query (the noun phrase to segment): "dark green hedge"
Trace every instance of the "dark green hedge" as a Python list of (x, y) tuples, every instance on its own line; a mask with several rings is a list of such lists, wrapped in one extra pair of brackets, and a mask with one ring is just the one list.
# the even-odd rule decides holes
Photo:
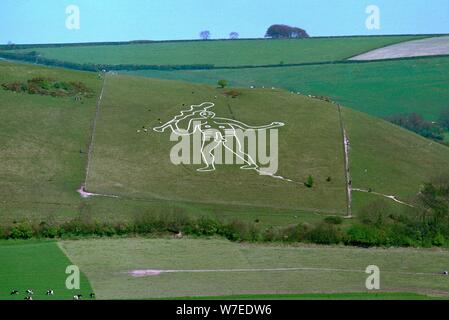
[(26, 54), (20, 53), (4, 52), (0, 52), (0, 57), (6, 59), (42, 64), (47, 66), (67, 68), (77, 70), (98, 72), (103, 70), (110, 71), (115, 71), (148, 70), (159, 70), (163, 71), (178, 70), (195, 70), (214, 69), (213, 65), (204, 64), (182, 65), (148, 65), (126, 64), (113, 65), (107, 64), (94, 64), (90, 63), (82, 64), (41, 57), (35, 50)]

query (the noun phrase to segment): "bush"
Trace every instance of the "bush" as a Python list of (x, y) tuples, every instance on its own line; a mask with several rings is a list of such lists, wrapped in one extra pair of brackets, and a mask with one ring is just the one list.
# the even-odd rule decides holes
[(88, 97), (92, 97), (93, 93), (84, 83), (78, 82), (69, 82), (55, 81), (54, 79), (41, 77), (36, 77), (29, 80), (24, 83), (15, 82), (2, 84), (2, 87), (6, 90), (8, 90), (20, 93), (24, 92), (28, 92), (30, 94), (34, 94), (47, 95), (55, 97), (82, 96)]
[(324, 219), (324, 220), (326, 223), (336, 225), (341, 225), (343, 222), (343, 218), (339, 216), (329, 216)]
[(432, 241), (432, 245), (439, 247), (445, 246), (446, 242), (446, 238), (440, 233), (437, 233), (434, 237)]
[(342, 235), (339, 229), (338, 229), (333, 225), (325, 223), (321, 223), (307, 233), (306, 239), (314, 243), (319, 244), (323, 244), (327, 245), (340, 243), (342, 240)]
[(28, 223), (20, 223), (20, 224), (13, 226), (10, 230), (6, 232), (6, 238), (9, 239), (21, 239), (25, 240), (30, 239), (33, 237), (33, 231), (31, 227)]
[(385, 200), (377, 200), (379, 201), (372, 202), (363, 208), (361, 210), (358, 218), (360, 222), (365, 225), (374, 227), (381, 228), (391, 223), (393, 218), (390, 212), (390, 207)]
[(235, 220), (225, 228), (232, 233), (233, 240), (242, 241), (262, 241), (262, 236), (260, 230), (255, 224), (248, 223), (243, 221)]
[(39, 236), (46, 238), (50, 238), (51, 239), (55, 238), (59, 236), (59, 231), (57, 226), (48, 224), (47, 222), (41, 222), (35, 229), (34, 233)]
[(228, 81), (223, 79), (221, 80), (219, 80), (218, 83), (217, 83), (220, 88), (224, 88), (228, 86)]
[(443, 110), (439, 118), (439, 122), (442, 127), (446, 130), (449, 131), (449, 108), (445, 108), (447, 109)]
[(443, 141), (444, 139), (442, 127), (436, 124), (426, 120), (419, 114), (415, 113), (405, 114), (395, 115), (387, 118), (387, 120), (397, 125), (414, 132), (424, 137), (438, 141)]
[(383, 245), (384, 241), (380, 239), (379, 234), (372, 228), (365, 226), (356, 224), (351, 227), (346, 233), (345, 243), (349, 245), (366, 247)]
[(292, 226), (280, 227), (271, 227), (264, 231), (263, 238), (265, 241), (274, 242), (295, 242), (300, 241), (301, 237), (301, 230), (300, 225), (290, 225)]
[(312, 176), (309, 175), (309, 176), (304, 184), (307, 188), (312, 188), (314, 184), (314, 180)]

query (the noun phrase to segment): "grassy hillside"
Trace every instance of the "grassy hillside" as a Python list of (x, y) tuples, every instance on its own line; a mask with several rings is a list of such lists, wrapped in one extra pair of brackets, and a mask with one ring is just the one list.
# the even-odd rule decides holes
[(282, 62), (286, 64), (342, 60), (367, 51), (391, 44), (414, 39), (424, 38), (424, 36), (378, 36), (372, 37), (320, 38), (314, 38), (303, 40), (250, 40), (228, 41), (204, 41), (174, 42), (143, 44), (91, 46), (43, 48), (35, 48), (13, 51), (21, 53), (36, 51), (45, 58), (78, 63), (111, 64), (171, 65), (211, 64), (218, 66), (263, 65), (271, 64), (276, 65)]
[(351, 146), (350, 152), (351, 170), (354, 188), (370, 189), (389, 195), (396, 195), (403, 199), (415, 195), (419, 192), (419, 186), (431, 177), (443, 176), (449, 174), (449, 148), (409, 132), (404, 129), (394, 126), (386, 122), (367, 117), (363, 114), (344, 109), (343, 114), (344, 123), (347, 129)]
[(86, 163), (86, 154), (91, 124), (101, 83), (96, 74), (77, 72), (10, 63), (0, 61), (0, 84), (18, 81), (26, 83), (30, 79), (36, 77), (49, 77), (63, 81), (81, 81), (94, 91), (94, 96), (77, 101), (72, 97), (57, 97), (7, 91), (0, 87), (0, 118), (2, 122), (0, 129), (0, 219), (11, 221), (40, 215), (61, 217), (74, 215), (80, 203), (79, 196), (76, 192), (83, 180)]
[[(183, 213), (199, 216), (208, 215), (226, 219), (259, 220), (264, 226), (289, 224), (324, 219), (315, 213), (344, 215), (346, 208), (343, 147), (337, 108), (331, 104), (280, 90), (262, 89), (240, 89), (242, 94), (234, 99), (226, 97), (221, 90), (211, 86), (113, 75), (107, 75), (104, 94), (98, 119), (91, 170), (87, 185), (90, 192), (115, 195), (120, 198), (102, 198), (81, 199), (76, 191), (84, 181), (91, 123), (95, 113), (96, 97), (76, 101), (72, 98), (59, 98), (0, 90), (0, 114), (5, 121), (0, 130), (1, 147), (0, 220), (3, 224), (26, 220), (41, 221), (58, 221), (79, 216), (104, 221), (124, 221), (142, 213), (160, 215)], [(170, 119), (185, 106), (213, 100), (217, 116), (230, 117), (255, 125), (283, 121), (287, 125), (279, 129), (279, 175), (292, 179), (294, 183), (259, 175), (252, 171), (241, 171), (237, 165), (220, 165), (215, 172), (201, 174), (195, 171), (200, 165), (174, 166), (169, 159), (170, 150), (175, 143), (170, 141), (168, 132), (161, 134), (151, 131), (152, 127)], [(404, 201), (418, 193), (421, 184), (435, 176), (449, 172), (449, 149), (433, 143), (392, 125), (348, 109), (343, 109), (343, 118), (351, 143), (351, 168), (354, 186), (358, 188), (371, 188), (380, 193), (395, 195)], [(1, 62), (1, 81), (22, 81), (34, 76), (50, 76), (64, 80), (82, 80), (99, 95), (101, 82), (98, 75)], [(377, 199), (373, 194), (354, 195), (356, 210)], [(316, 182), (311, 190), (302, 184), (311, 174)], [(149, 128), (149, 133), (143, 132), (142, 127)]]
[[(363, 249), (328, 247), (291, 247), (238, 244), (220, 240), (172, 240), (119, 239), (107, 240), (63, 241), (61, 245), (71, 259), (84, 270), (92, 283), (100, 299), (116, 298), (125, 299), (135, 299), (188, 296), (215, 296), (247, 294), (268, 294), (331, 293), (366, 292), (365, 283), (367, 276), (364, 269), (373, 264), (379, 266), (381, 273), (381, 290), (386, 291), (433, 293), (448, 291), (449, 278), (438, 274), (447, 267), (448, 251), (440, 251), (400, 249)], [(164, 273), (155, 276), (133, 277), (129, 272), (144, 269), (163, 270), (184, 270), (184, 272)], [(279, 268), (299, 268), (296, 270), (266, 270)], [(203, 270), (203, 272), (190, 272), (193, 270)], [(243, 271), (225, 272), (236, 269)]]
[(313, 66), (227, 70), (189, 71), (134, 71), (130, 74), (159, 78), (216, 84), (218, 79), (228, 79), (231, 85), (244, 87), (255, 86), (276, 87), (305, 94), (328, 96), (344, 105), (369, 114), (382, 117), (394, 114), (403, 113), (418, 112), (430, 120), (437, 120), (442, 109), (448, 106), (447, 102), (449, 98), (449, 57), (433, 58), (351, 64), (317, 65)]
[[(119, 195), (124, 197), (242, 205), (261, 207), (312, 210), (340, 213), (345, 210), (344, 171), (340, 129), (337, 109), (330, 104), (308, 99), (280, 91), (254, 90), (242, 90), (242, 95), (235, 99), (226, 97), (222, 91), (211, 87), (130, 77), (108, 76), (101, 115), (98, 122), (91, 176), (86, 186), (93, 192)], [(168, 132), (160, 135), (150, 129), (159, 124), (157, 119), (168, 121), (183, 109), (183, 105), (199, 104), (205, 101), (212, 101), (216, 104), (214, 111), (219, 116), (233, 118), (254, 125), (265, 125), (279, 120), (287, 125), (279, 130), (279, 170), (277, 174), (298, 182), (294, 183), (259, 175), (255, 172), (242, 172), (239, 165), (221, 165), (212, 173), (197, 173), (198, 165), (175, 166), (171, 163), (169, 155), (173, 145)], [(306, 189), (303, 184), (310, 174), (316, 179), (316, 188)], [(149, 133), (135, 133), (144, 126), (150, 128)], [(334, 177), (331, 182), (325, 182), (328, 176)]]
[[(66, 279), (69, 275), (65, 273), (67, 267), (73, 264), (64, 254), (60, 249), (56, 242), (20, 242), (0, 241), (0, 255), (1, 259), (0, 270), (0, 300), (24, 300), (26, 289), (34, 289), (33, 300), (46, 300), (50, 299), (63, 300), (71, 300), (75, 294), (81, 294), (86, 298), (92, 291), (91, 286), (84, 274), (81, 272), (80, 283), (80, 290), (68, 290), (65, 285)], [(46, 291), (50, 289), (54, 290), (54, 296), (47, 296)], [(20, 294), (11, 296), (10, 293), (13, 290), (18, 290)]]
[[(269, 207), (333, 213), (345, 212), (342, 141), (337, 108), (331, 104), (282, 91), (267, 89), (241, 89), (242, 95), (235, 99), (225, 97), (219, 89), (182, 83), (114, 76), (108, 76), (106, 87), (106, 96), (98, 123), (96, 143), (92, 165), (93, 173), (88, 182), (88, 188), (94, 192), (119, 195), (126, 198), (165, 199), (171, 200)], [(211, 100), (215, 102), (217, 115), (231, 117), (230, 110), (238, 120), (260, 124), (283, 120), (287, 125), (280, 130), (280, 165), (278, 174), (296, 181), (305, 181), (308, 175), (315, 177), (316, 186), (310, 190), (299, 184), (294, 184), (241, 171), (238, 166), (221, 166), (214, 173), (199, 174), (194, 171), (200, 166), (173, 166), (169, 160), (169, 152), (174, 143), (169, 143), (169, 134), (135, 133), (142, 126), (150, 128), (158, 125), (157, 119), (168, 120), (179, 112), (183, 103), (188, 105)], [(423, 183), (432, 177), (449, 173), (449, 148), (434, 143), (393, 125), (344, 108), (343, 118), (351, 143), (350, 159), (354, 187), (373, 190), (388, 195), (395, 195), (404, 200), (416, 195)], [(377, 196), (371, 195), (359, 204), (364, 204)], [(325, 182), (330, 175), (332, 182)]]

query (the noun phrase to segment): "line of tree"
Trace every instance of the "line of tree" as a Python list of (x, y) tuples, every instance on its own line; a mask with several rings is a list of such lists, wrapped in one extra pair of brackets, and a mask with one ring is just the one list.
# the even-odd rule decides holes
[[(199, 35), (201, 40), (210, 40), (211, 38), (211, 32), (208, 30), (203, 30), (205, 31), (201, 31)], [(229, 34), (229, 39), (231, 40), (235, 40), (239, 39), (240, 36), (239, 33), (234, 31)]]
[(413, 208), (403, 207), (404, 211), (399, 213), (392, 213), (391, 208), (385, 200), (380, 200), (372, 203), (362, 209), (358, 217), (358, 221), (348, 232), (349, 240), (353, 245), (366, 246), (374, 246), (395, 245), (419, 247), (444, 246), (449, 246), (449, 176), (440, 176), (427, 183), (425, 183), (416, 197), (410, 201), (414, 204)]
[(449, 107), (442, 111), (441, 115), (440, 115), (438, 123), (439, 123), (441, 127), (448, 131), (449, 131)]
[(265, 38), (283, 39), (287, 39), (291, 38), (296, 39), (308, 38), (310, 37), (307, 32), (303, 29), (297, 27), (293, 27), (286, 25), (281, 24), (277, 24), (270, 26), (266, 32)]
[(94, 219), (90, 207), (85, 207), (79, 217), (62, 223), (57, 222), (50, 218), (46, 221), (32, 221), (28, 220), (0, 226), (0, 239), (62, 238), (128, 236), (142, 235), (163, 236), (170, 234), (181, 234), (199, 237), (221, 236), (233, 241), (274, 242), (296, 243), (300, 242), (322, 244), (341, 244), (365, 247), (381, 246), (424, 247), (449, 247), (449, 177), (439, 177), (424, 184), (419, 194), (409, 201), (414, 207), (402, 207), (403, 211), (398, 209), (392, 210), (391, 203), (384, 199), (376, 200), (360, 210), (351, 226), (342, 226), (343, 219), (337, 216), (327, 217), (320, 222), (302, 223), (280, 227), (265, 227), (258, 219), (252, 222), (238, 220), (228, 221), (207, 217), (194, 218), (186, 213), (180, 208), (153, 208), (149, 211), (136, 214), (134, 218), (123, 222), (99, 222)]
[(21, 53), (5, 52), (1, 52), (0, 56), (6, 59), (8, 59), (43, 64), (43, 65), (66, 68), (77, 70), (98, 72), (103, 70), (110, 71), (120, 71), (143, 70), (158, 70), (162, 71), (181, 70), (198, 70), (213, 69), (215, 65), (205, 64), (179, 65), (149, 65), (127, 64), (112, 65), (110, 64), (98, 64), (86, 63), (82, 64), (45, 58), (40, 55), (35, 51), (23, 54)]
[(443, 111), (438, 122), (432, 122), (427, 120), (423, 118), (423, 116), (417, 113), (403, 114), (395, 115), (385, 118), (389, 121), (404, 128), (414, 132), (424, 137), (440, 142), (444, 141), (446, 131), (449, 131), (449, 108)]

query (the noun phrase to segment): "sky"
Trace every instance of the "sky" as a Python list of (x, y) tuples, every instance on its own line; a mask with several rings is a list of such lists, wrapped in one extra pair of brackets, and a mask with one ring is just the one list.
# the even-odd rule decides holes
[[(11, 42), (16, 44), (89, 42), (104, 41), (152, 40), (197, 39), (201, 30), (210, 30), (212, 38), (228, 38), (230, 32), (238, 32), (241, 38), (250, 38), (263, 37), (267, 28), (273, 24), (286, 24), (306, 29), (311, 36), (371, 35), (380, 34), (412, 34), (449, 33), (449, 0), (214, 0), (0, 0), (0, 44)], [(368, 15), (365, 8), (370, 5), (376, 5), (380, 11), (380, 29), (367, 29), (366, 22)], [(66, 20), (74, 17), (66, 13), (66, 8), (72, 4), (79, 8), (79, 29), (67, 29)]]

